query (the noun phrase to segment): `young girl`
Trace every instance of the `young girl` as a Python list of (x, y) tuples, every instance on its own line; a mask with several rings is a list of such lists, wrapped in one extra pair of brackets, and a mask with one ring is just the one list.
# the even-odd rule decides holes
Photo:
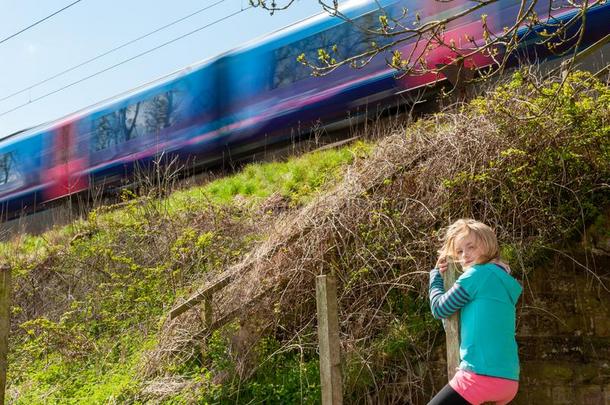
[[(460, 309), (460, 363), (455, 377), (428, 403), (433, 405), (448, 404), (480, 404), (484, 402), (494, 402), (498, 404), (507, 404), (514, 398), (518, 390), (519, 368), (518, 352), (515, 337), (515, 306), (523, 288), (510, 274), (510, 268), (499, 261), (499, 249), (495, 233), (489, 226), (471, 219), (459, 219), (447, 229), (443, 246), (439, 251), (439, 258), (435, 269), (431, 271), (429, 288), (431, 309), (435, 318), (443, 320)], [(464, 272), (449, 291), (445, 292), (441, 275), (447, 268), (447, 256), (452, 257), (462, 265)]]

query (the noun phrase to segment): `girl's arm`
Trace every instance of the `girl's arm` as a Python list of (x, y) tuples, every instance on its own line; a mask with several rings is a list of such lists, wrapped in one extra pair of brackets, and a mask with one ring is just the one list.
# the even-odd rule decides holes
[(446, 318), (453, 314), (469, 302), (472, 299), (466, 290), (456, 283), (449, 291), (445, 292), (442, 278), (439, 270), (435, 268), (430, 273), (430, 279), (429, 292), (430, 304), (433, 316), (438, 319)]

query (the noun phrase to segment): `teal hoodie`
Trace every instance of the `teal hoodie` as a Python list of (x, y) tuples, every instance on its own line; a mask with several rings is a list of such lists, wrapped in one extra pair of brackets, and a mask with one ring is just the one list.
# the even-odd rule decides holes
[(460, 315), (460, 368), (479, 374), (518, 380), (520, 371), (517, 345), (515, 337), (516, 311), (515, 307), (522, 290), (521, 285), (511, 276), (496, 264), (488, 263), (475, 265), (467, 269), (458, 279), (455, 283), (467, 291), (471, 299), (461, 310)]

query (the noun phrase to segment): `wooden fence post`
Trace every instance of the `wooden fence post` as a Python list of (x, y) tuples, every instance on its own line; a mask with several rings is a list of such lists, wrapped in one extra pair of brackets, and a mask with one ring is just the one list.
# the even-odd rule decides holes
[(319, 275), (316, 279), (316, 294), (318, 325), (319, 346), (320, 360), (320, 371), (322, 402), (323, 405), (341, 405), (343, 400), (340, 346), (338, 316), (338, 309), (335, 278), (331, 275)]
[[(451, 380), (455, 374), (460, 361), (459, 352), (460, 341), (459, 320), (459, 311), (445, 320), (445, 325), (447, 356), (447, 365), (448, 379)], [(452, 258), (448, 258), (448, 267), (443, 276), (445, 291), (448, 291), (454, 284), (457, 278), (458, 264), (454, 262)]]
[(2, 266), (0, 269), (0, 405), (4, 405), (5, 400), (6, 377), (8, 362), (7, 358), (8, 352), (8, 338), (10, 322), (10, 303), (11, 281), (11, 268), (7, 266)]

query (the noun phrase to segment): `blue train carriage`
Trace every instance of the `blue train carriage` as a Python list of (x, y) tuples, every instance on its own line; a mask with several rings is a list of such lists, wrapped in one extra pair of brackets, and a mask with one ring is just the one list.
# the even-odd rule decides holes
[[(310, 69), (296, 60), (302, 52), (311, 60), (316, 60), (319, 48), (330, 49), (335, 43), (344, 54), (359, 53), (367, 49), (374, 38), (350, 23), (321, 14), (297, 23), (244, 46), (227, 55), (219, 61), (219, 69), (226, 77), (221, 108), (224, 124), (220, 130), (231, 153), (243, 153), (308, 133), (320, 123), (326, 124), (345, 119), (350, 108), (366, 106), (395, 93), (395, 77), (382, 58), (374, 60), (363, 69), (358, 70), (345, 66), (326, 76), (313, 78)], [(359, 26), (371, 27), (378, 22), (379, 10), (374, 2), (354, 2), (343, 12)], [(397, 1), (385, 1), (387, 5), (399, 5)]]
[(134, 172), (141, 170), (144, 176), (150, 169), (151, 163), (165, 155), (169, 160), (175, 156), (181, 159), (181, 163), (186, 163), (187, 157), (197, 155), (202, 156), (208, 142), (202, 141), (196, 148), (188, 147), (188, 140), (199, 134), (207, 132), (217, 123), (218, 112), (216, 105), (216, 76), (211, 63), (205, 63), (200, 66), (184, 69), (165, 78), (156, 81), (85, 113), (76, 123), (80, 153), (86, 156), (86, 167), (82, 174), (90, 180), (90, 187), (106, 189), (122, 186), (127, 182), (133, 180)]
[(0, 143), (0, 219), (5, 220), (22, 211), (31, 211), (37, 202), (42, 200), (42, 186), (40, 180), (40, 176), (42, 165), (43, 137), (45, 134), (31, 130), (28, 130), (13, 134)]

